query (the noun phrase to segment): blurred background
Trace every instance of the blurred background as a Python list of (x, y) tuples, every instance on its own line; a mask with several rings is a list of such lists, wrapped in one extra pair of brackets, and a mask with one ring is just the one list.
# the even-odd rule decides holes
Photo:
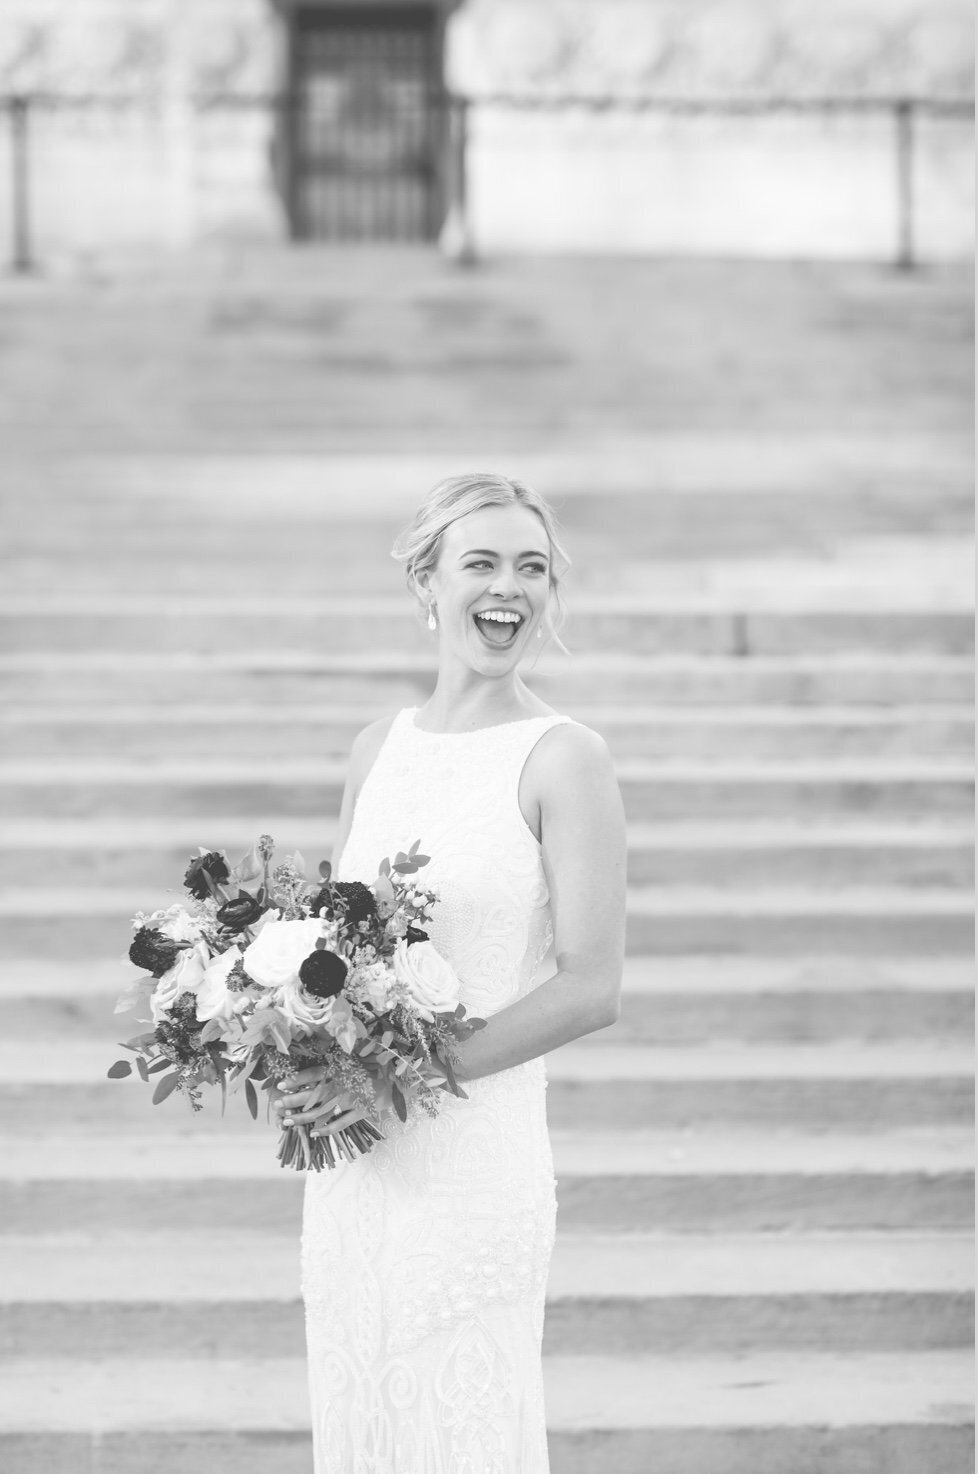
[(277, 1168), (273, 1136), (233, 1101), (225, 1121), (103, 1075), (135, 1025), (113, 1018), (132, 912), (168, 901), (198, 844), (242, 853), (262, 831), (316, 863), (329, 854), (351, 737), (375, 716), (424, 701), (434, 682), (433, 649), (388, 555), (393, 537), (440, 475), (483, 468), (523, 477), (554, 501), (573, 557), (566, 645), (526, 674), (534, 691), (604, 734), (616, 759), (629, 822), (629, 950), (621, 1022), (547, 1059), (561, 1221), (548, 1299), (545, 1360), (553, 1474), (952, 1473), (972, 1469), (973, 1207), (973, 13), (960, 1), (466, 0), (456, 4), (300, 3), (267, 0), (3, 0), (0, 10), (0, 481), (2, 494), (0, 968), (0, 1462), (9, 1474), (154, 1474), (181, 1458), (220, 1474), (310, 1474), (297, 1260), (301, 1183)]

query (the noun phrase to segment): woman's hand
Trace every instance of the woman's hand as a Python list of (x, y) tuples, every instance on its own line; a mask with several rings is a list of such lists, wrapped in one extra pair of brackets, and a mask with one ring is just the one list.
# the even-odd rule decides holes
[(359, 1120), (371, 1118), (361, 1106), (350, 1109), (333, 1116), (334, 1109), (346, 1099), (344, 1093), (331, 1088), (328, 1076), (322, 1066), (314, 1066), (294, 1073), (278, 1083), (271, 1093), (271, 1103), (284, 1129), (296, 1125), (313, 1125), (310, 1137), (335, 1134)]

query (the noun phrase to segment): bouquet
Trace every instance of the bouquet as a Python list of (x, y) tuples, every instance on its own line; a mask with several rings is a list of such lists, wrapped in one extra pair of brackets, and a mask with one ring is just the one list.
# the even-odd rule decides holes
[[(353, 1108), (368, 1116), (332, 1133), (315, 1137), (299, 1122), (281, 1133), (278, 1154), (281, 1165), (317, 1171), (369, 1151), (383, 1136), (376, 1120), (390, 1110), (403, 1122), (420, 1112), (436, 1115), (446, 1090), (465, 1099), (454, 1072), (453, 1045), (484, 1025), (485, 1020), (466, 1017), (455, 973), (432, 945), (424, 928), (438, 895), (413, 880), (430, 858), (420, 852), (420, 841), (381, 862), (373, 884), (332, 880), (329, 862), (322, 862), (316, 882), (306, 879), (304, 858), (296, 850), (276, 865), (273, 840), (266, 835), (234, 866), (223, 851), (200, 849), (183, 878), (190, 900), (134, 918), (129, 960), (151, 976), (131, 982), (115, 1006), (118, 1014), (148, 1002), (153, 1029), (125, 1042), (143, 1081), (156, 1077), (154, 1105), (178, 1090), (200, 1111), (203, 1085), (220, 1085), (223, 1111), (227, 1097), (242, 1088), (252, 1117), (258, 1114), (258, 1089), (268, 1091), (303, 1068), (320, 1067), (324, 1076), (305, 1107), (328, 1106), (333, 1118)], [(124, 1058), (108, 1068), (109, 1078), (131, 1076), (133, 1066)]]

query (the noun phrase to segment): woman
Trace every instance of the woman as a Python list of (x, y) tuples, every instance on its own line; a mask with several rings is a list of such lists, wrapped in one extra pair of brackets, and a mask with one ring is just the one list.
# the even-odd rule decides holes
[[(496, 475), (467, 475), (436, 485), (393, 550), (438, 642), (438, 680), (429, 701), (367, 726), (354, 742), (335, 849), (337, 878), (371, 881), (381, 858), (418, 841), (431, 859), (421, 878), (440, 894), (429, 936), (462, 980), (462, 1002), (488, 1025), (459, 1045), (458, 1075), (468, 1099), (447, 1096), (438, 1117), (382, 1122), (385, 1139), (368, 1156), (306, 1179), (302, 1257), (316, 1474), (546, 1474), (548, 1466), (541, 1358), (545, 1287), (555, 1230), (555, 1181), (545, 1110), (544, 1054), (617, 1019), (624, 936), (625, 834), (621, 799), (608, 749), (597, 733), (550, 708), (521, 681), (517, 668), (555, 632), (560, 578), (567, 565), (549, 506), (528, 486)], [(315, 1071), (303, 1071), (276, 1104), (285, 1121), (315, 1121), (317, 1130), (339, 1129), (359, 1114), (349, 1111), (327, 1127), (323, 1114), (303, 1110)], [(541, 984), (536, 976), (552, 942), (557, 971)]]

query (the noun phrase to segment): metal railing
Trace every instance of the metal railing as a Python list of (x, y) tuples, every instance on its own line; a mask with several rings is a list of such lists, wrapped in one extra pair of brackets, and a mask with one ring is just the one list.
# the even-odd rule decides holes
[[(462, 260), (471, 253), (466, 206), (466, 158), (469, 116), (474, 109), (489, 108), (534, 112), (650, 113), (677, 117), (704, 116), (716, 118), (794, 114), (825, 116), (877, 116), (891, 119), (896, 210), (892, 263), (905, 271), (917, 265), (915, 162), (917, 126), (920, 117), (972, 119), (975, 100), (968, 98), (910, 97), (752, 97), (706, 98), (658, 96), (643, 97), (497, 94), (468, 98), (441, 92), (430, 101), (433, 108), (443, 112), (445, 141), (443, 199), (446, 233), (454, 240), (453, 253)], [(10, 197), (9, 264), (14, 273), (29, 273), (38, 267), (32, 225), (32, 123), (37, 114), (78, 111), (101, 111), (162, 117), (171, 100), (124, 95), (37, 92), (0, 95), (0, 112), (6, 112), (9, 138)], [(198, 113), (261, 113), (289, 131), (301, 105), (296, 93), (242, 94), (208, 94), (187, 97), (183, 103)]]

